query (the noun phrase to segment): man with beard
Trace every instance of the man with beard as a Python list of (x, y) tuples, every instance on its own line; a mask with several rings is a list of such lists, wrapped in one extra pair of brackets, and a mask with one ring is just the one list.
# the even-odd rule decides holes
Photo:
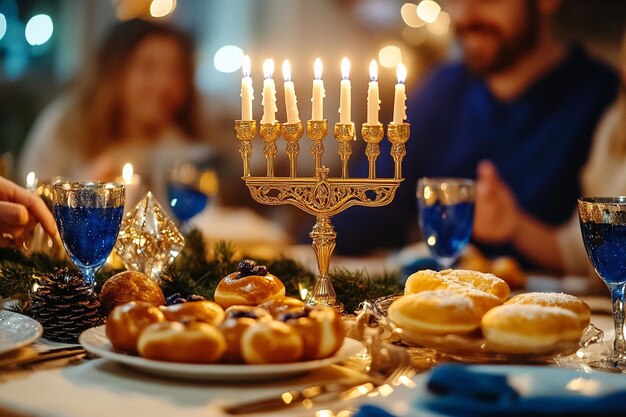
[[(580, 192), (578, 172), (586, 160), (594, 127), (605, 109), (615, 97), (617, 89), (617, 75), (607, 67), (589, 57), (579, 45), (568, 45), (556, 37), (553, 19), (560, 5), (559, 0), (448, 0), (446, 4), (464, 56), (464, 62), (444, 64), (431, 73), (409, 99), (407, 106), (411, 132), (403, 169), (405, 180), (390, 207), (371, 209), (356, 208), (337, 218), (338, 248), (345, 253), (364, 253), (376, 247), (398, 247), (409, 241), (417, 217), (416, 182), (421, 176), (474, 178), (483, 160), (481, 172), (508, 184), (522, 209), (544, 222), (557, 225), (569, 219)], [(380, 177), (393, 175), (392, 160), (388, 156), (389, 145), (384, 141), (378, 168)], [(491, 255), (507, 253), (517, 255), (509, 245), (482, 246)], [(360, 176), (367, 175), (367, 163), (362, 163), (354, 174)]]

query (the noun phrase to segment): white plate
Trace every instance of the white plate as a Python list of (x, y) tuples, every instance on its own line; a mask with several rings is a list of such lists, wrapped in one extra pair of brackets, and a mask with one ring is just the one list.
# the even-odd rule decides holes
[(16, 313), (4, 310), (0, 310), (0, 355), (30, 344), (41, 336), (43, 332), (41, 324), (29, 317)]
[(252, 381), (276, 379), (299, 374), (333, 364), (347, 359), (361, 351), (363, 347), (362, 343), (350, 338), (346, 338), (340, 350), (332, 357), (319, 360), (281, 364), (256, 365), (220, 364), (190, 364), (166, 362), (147, 359), (122, 353), (113, 348), (105, 333), (105, 326), (99, 326), (87, 330), (80, 335), (79, 342), (87, 351), (108, 359), (131, 366), (146, 372), (161, 375), (195, 379), (229, 381)]
[[(626, 378), (621, 374), (598, 372), (587, 373), (576, 370), (551, 367), (498, 365), (472, 365), (467, 367), (473, 371), (507, 376), (508, 383), (517, 390), (522, 397), (569, 396), (582, 395), (595, 396), (608, 394), (620, 390), (626, 390)], [(440, 417), (441, 415), (425, 408), (422, 404), (431, 398), (426, 386), (430, 373), (422, 373), (413, 378), (415, 384), (410, 387), (400, 385), (391, 395), (386, 397), (380, 396), (370, 399), (367, 403), (376, 405), (399, 417)]]

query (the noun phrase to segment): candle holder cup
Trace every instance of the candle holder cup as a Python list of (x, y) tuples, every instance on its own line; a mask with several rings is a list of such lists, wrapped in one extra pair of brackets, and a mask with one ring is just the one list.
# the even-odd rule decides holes
[[(328, 131), (328, 122), (324, 120), (308, 120), (307, 125), (307, 135), (312, 141), (311, 152), (315, 162), (315, 172), (313, 177), (297, 177), (295, 160), (299, 150), (298, 141), (302, 135), (302, 124), (267, 125), (261, 124), (260, 135), (265, 143), (264, 152), (267, 163), (267, 175), (263, 177), (244, 175), (243, 178), (254, 200), (265, 205), (279, 205), (290, 204), (316, 217), (316, 222), (310, 235), (318, 266), (315, 288), (308, 295), (307, 304), (313, 305), (320, 304), (332, 306), (341, 311), (344, 307), (337, 301), (329, 270), (331, 257), (335, 247), (337, 235), (331, 222), (331, 217), (352, 206), (377, 207), (387, 205), (393, 200), (396, 191), (403, 180), (401, 176), (401, 164), (406, 151), (404, 145), (408, 139), (409, 131), (408, 124), (389, 126), (389, 138), (392, 143), (392, 154), (395, 165), (395, 178), (376, 178), (375, 163), (380, 152), (378, 147), (384, 136), (384, 127), (380, 125), (367, 125), (363, 127), (362, 134), (369, 148), (366, 152), (370, 165), (370, 178), (348, 178), (348, 161), (352, 151), (351, 142), (355, 137), (355, 124), (335, 124), (334, 135), (339, 142), (338, 154), (342, 162), (342, 175), (338, 178), (329, 176), (329, 169), (322, 165), (322, 156), (324, 151), (323, 140)], [(288, 143), (287, 151), (291, 164), (290, 177), (275, 177), (273, 167), (276, 150), (275, 140), (280, 135), (281, 129)], [(251, 128), (242, 129), (240, 122), (235, 123), (235, 133), (240, 141), (245, 141), (251, 132)], [(242, 151), (245, 166), (246, 160)]]

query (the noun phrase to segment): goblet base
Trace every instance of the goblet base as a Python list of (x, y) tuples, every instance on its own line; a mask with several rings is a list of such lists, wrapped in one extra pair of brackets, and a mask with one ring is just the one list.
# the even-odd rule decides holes
[(593, 361), (588, 364), (590, 368), (597, 370), (616, 373), (626, 373), (626, 355), (622, 355), (614, 353), (611, 355), (601, 359)]

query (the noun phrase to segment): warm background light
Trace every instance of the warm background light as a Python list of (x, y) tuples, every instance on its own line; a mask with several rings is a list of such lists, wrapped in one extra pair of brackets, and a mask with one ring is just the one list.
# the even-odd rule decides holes
[(25, 37), (28, 43), (32, 46), (37, 46), (45, 44), (52, 37), (53, 31), (53, 22), (49, 15), (39, 14), (30, 18), (25, 27)]
[(244, 56), (244, 51), (239, 47), (232, 45), (227, 45), (220, 48), (214, 55), (214, 67), (219, 71), (225, 73), (230, 73), (240, 70)]
[(434, 22), (437, 18), (441, 10), (439, 4), (434, 1), (430, 0), (422, 0), (417, 6), (417, 16), (426, 23), (430, 23)]
[(401, 14), (402, 18), (406, 25), (410, 27), (416, 28), (421, 27), (425, 25), (424, 21), (418, 17), (417, 12), (417, 5), (413, 3), (405, 3), (401, 8)]
[(427, 39), (427, 33), (425, 29), (408, 27), (402, 29), (401, 35), (403, 40), (407, 43), (413, 46), (417, 46), (421, 45), (425, 43)]
[(428, 25), (428, 30), (435, 35), (444, 35), (448, 33), (450, 24), (450, 18), (449, 14), (445, 12), (440, 12), (436, 20), (432, 23)]
[(122, 177), (125, 184), (130, 184), (132, 181), (134, 172), (133, 167), (131, 163), (126, 163), (123, 167), (122, 173)]
[(378, 56), (378, 60), (381, 66), (388, 68), (393, 68), (402, 62), (402, 54), (400, 48), (394, 45), (389, 45), (382, 48), (379, 52)]
[(157, 18), (161, 18), (166, 16), (172, 13), (176, 7), (176, 0), (152, 0), (150, 7), (150, 16)]

